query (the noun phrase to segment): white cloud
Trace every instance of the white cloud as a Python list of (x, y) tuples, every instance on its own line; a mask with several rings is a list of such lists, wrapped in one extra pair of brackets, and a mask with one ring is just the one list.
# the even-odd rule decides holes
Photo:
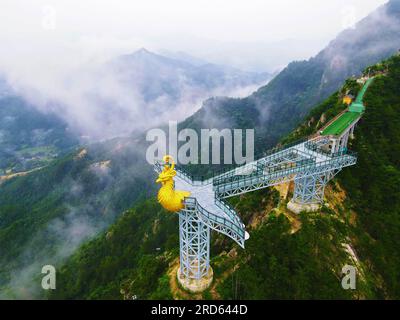
[[(0, 14), (0, 73), (4, 72), (19, 91), (44, 110), (55, 109), (67, 120), (71, 127), (79, 128), (96, 137), (107, 137), (127, 132), (150, 120), (143, 115), (146, 108), (151, 108), (135, 90), (118, 85), (112, 74), (104, 74), (100, 77), (93, 72), (100, 64), (120, 54), (129, 53), (141, 47), (157, 50), (183, 51), (207, 60), (260, 71), (281, 67), (291, 60), (306, 58), (316, 53), (343, 28), (343, 8), (356, 8), (352, 14), (358, 21), (386, 0), (345, 0), (325, 2), (318, 0), (303, 0), (300, 6), (298, 0), (267, 1), (263, 0), (238, 1), (212, 0), (193, 1), (183, 0), (150, 0), (144, 1), (112, 0), (45, 0), (2, 0)], [(169, 114), (189, 115), (206, 96), (201, 92), (191, 92), (182, 87), (183, 99), (176, 104)], [(161, 96), (154, 104), (165, 106), (163, 110), (169, 110), (171, 101)], [(217, 87), (214, 94), (228, 94)], [(106, 108), (98, 103), (99, 100), (109, 102)], [(164, 119), (160, 113), (159, 121)]]
[[(295, 50), (299, 50), (302, 40), (305, 44), (300, 53), (304, 57), (312, 55), (347, 25), (349, 16), (359, 20), (380, 5), (386, 0), (341, 0), (335, 1), (305, 0), (301, 1), (295, 0), (248, 0), (205, 0), (199, 1), (177, 0), (149, 0), (145, 1), (119, 0), (58, 0), (38, 0), (34, 1), (12, 0), (2, 0), (0, 15), (0, 39), (3, 49), (1, 55), (2, 61), (7, 56), (24, 60), (28, 63), (33, 59), (52, 61), (55, 57), (68, 58), (71, 63), (77, 63), (83, 59), (104, 57), (123, 52), (132, 51), (138, 47), (161, 48), (173, 50), (195, 51), (190, 53), (217, 60), (239, 61), (240, 66), (254, 67), (253, 57), (261, 57), (245, 50), (231, 51), (232, 44), (249, 44), (253, 50), (258, 47), (264, 56), (268, 57), (268, 48), (286, 39), (289, 51), (291, 38), (296, 40)], [(354, 14), (348, 15), (348, 8), (354, 8)], [(262, 61), (258, 61), (259, 66), (266, 66)], [(288, 55), (287, 60), (297, 57)]]

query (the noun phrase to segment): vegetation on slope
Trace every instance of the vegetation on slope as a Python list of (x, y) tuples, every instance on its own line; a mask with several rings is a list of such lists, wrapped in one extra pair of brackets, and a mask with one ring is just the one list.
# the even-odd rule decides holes
[(44, 114), (38, 111), (19, 97), (12, 96), (0, 97), (0, 176), (10, 172), (16, 172), (28, 170), (46, 165), (55, 158), (66, 153), (78, 144), (78, 140), (67, 130), (67, 125), (63, 122), (54, 114)]
[(355, 211), (359, 213), (358, 224), (359, 228), (357, 248), (361, 257), (370, 261), (369, 267), (371, 272), (379, 274), (383, 280), (383, 284), (377, 288), (381, 296), (400, 299), (400, 250), (398, 244), (400, 240), (400, 143), (400, 55), (388, 61), (389, 71), (387, 76), (377, 78), (366, 94), (365, 99), (367, 110), (355, 133), (356, 137), (352, 147), (359, 155), (358, 164), (354, 168), (343, 173), (339, 178), (342, 184), (347, 191)]
[(242, 99), (222, 98), (214, 98), (206, 101), (201, 109), (185, 121), (186, 127), (217, 128), (255, 128), (256, 146), (262, 150), (273, 147), (282, 137), (286, 135), (299, 125), (317, 103), (321, 103), (340, 87), (347, 78), (353, 75), (359, 75), (363, 69), (393, 55), (400, 48), (400, 4), (399, 0), (392, 0), (358, 23), (355, 28), (344, 31), (323, 50), (316, 56), (306, 61), (298, 61), (291, 63), (271, 81), (248, 97)]
[[(399, 175), (400, 144), (397, 140), (400, 133), (400, 57), (395, 57), (385, 62), (389, 71), (387, 76), (378, 77), (365, 96), (366, 112), (356, 131), (356, 138), (350, 147), (359, 153), (358, 164), (350, 169), (346, 169), (331, 183), (326, 193), (327, 203), (319, 212), (292, 218), (285, 208), (291, 192), (290, 188), (286, 197), (280, 197), (271, 189), (263, 190), (230, 200), (249, 227), (251, 236), (244, 251), (227, 238), (213, 233), (212, 248), (212, 264), (215, 274), (214, 285), (202, 296), (206, 298), (273, 299), (323, 299), (396, 298), (400, 296), (398, 267), (400, 263), (398, 244), (400, 231), (399, 214)], [(168, 281), (169, 266), (178, 255), (177, 232), (177, 217), (166, 213), (151, 199), (128, 212), (105, 234), (81, 248), (60, 271), (60, 285), (52, 298), (132, 298), (135, 294), (139, 299), (172, 298)], [(312, 111), (306, 122), (288, 137), (287, 142), (314, 132), (345, 108), (341, 101), (342, 95), (349, 90), (355, 95), (359, 87), (354, 80), (348, 80), (341, 91), (331, 96), (328, 100)], [(346, 264), (354, 265), (358, 268), (357, 290), (347, 291), (341, 288), (342, 267)], [(293, 229), (294, 220), (298, 220), (297, 227)], [(158, 225), (158, 231), (154, 232), (154, 225)]]
[[(39, 282), (33, 280), (33, 288), (27, 289), (34, 274), (39, 274), (42, 266), (48, 264), (58, 264), (68, 256), (83, 242), (109, 226), (121, 212), (132, 206), (137, 200), (147, 197), (155, 186), (148, 178), (151, 174), (151, 168), (142, 164), (137, 147), (133, 148), (131, 139), (117, 140), (104, 145), (89, 147), (56, 160), (44, 168), (27, 175), (8, 180), (0, 184), (0, 240), (2, 251), (0, 258), (0, 294), (6, 290), (6, 297), (35, 297)], [(106, 153), (102, 148), (108, 149)]]
[[(351, 142), (351, 149), (358, 153), (358, 164), (349, 170), (345, 170), (337, 177), (346, 191), (353, 210), (359, 214), (354, 230), (355, 246), (361, 259), (367, 262), (368, 271), (375, 276), (375, 291), (378, 297), (400, 298), (400, 251), (396, 245), (399, 241), (400, 227), (400, 193), (399, 189), (400, 177), (400, 144), (398, 139), (400, 135), (400, 56), (398, 55), (368, 69), (364, 72), (387, 72), (387, 76), (378, 76), (365, 95), (364, 103), (367, 107), (360, 124), (356, 127), (355, 134), (356, 139)], [(297, 139), (320, 127), (319, 119), (332, 112), (328, 104), (323, 104), (313, 111), (305, 123), (289, 137), (288, 141)]]
[(70, 258), (69, 262), (58, 271), (57, 289), (51, 297), (57, 299), (167, 299), (172, 297), (169, 291), (169, 283), (168, 278), (165, 274), (169, 264), (178, 253), (179, 244), (178, 235), (178, 220), (176, 215), (167, 212), (158, 205), (155, 200), (145, 200), (134, 208), (125, 212), (120, 218), (117, 223), (99, 237), (82, 246), (80, 250)]

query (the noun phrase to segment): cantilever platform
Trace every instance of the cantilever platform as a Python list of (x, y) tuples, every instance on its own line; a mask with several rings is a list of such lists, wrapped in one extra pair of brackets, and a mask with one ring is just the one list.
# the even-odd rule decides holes
[[(178, 272), (178, 280), (186, 289), (197, 292), (205, 290), (212, 283), (212, 271), (209, 260), (210, 244), (210, 229), (226, 235), (232, 239), (243, 248), (245, 243), (249, 236), (238, 214), (223, 199), (291, 181), (295, 182), (293, 198), (287, 206), (295, 212), (310, 211), (318, 209), (324, 200), (324, 189), (327, 184), (341, 169), (355, 164), (357, 160), (357, 155), (347, 149), (349, 135), (353, 133), (354, 127), (360, 118), (364, 109), (362, 98), (373, 79), (369, 79), (363, 87), (352, 109), (336, 119), (323, 130), (321, 135), (293, 144), (273, 149), (265, 154), (262, 158), (234, 169), (218, 174), (207, 180), (196, 180), (182, 168), (176, 167), (175, 188), (179, 190), (189, 191), (192, 195), (184, 200), (184, 209), (179, 212), (180, 240), (180, 268)], [(161, 163), (155, 163), (155, 171), (159, 173), (162, 169)]]
[(350, 111), (343, 114), (325, 129), (323, 130), (321, 134), (325, 136), (332, 135), (336, 135), (334, 136), (340, 135), (353, 123), (359, 120), (361, 116), (362, 115), (358, 112), (352, 112)]

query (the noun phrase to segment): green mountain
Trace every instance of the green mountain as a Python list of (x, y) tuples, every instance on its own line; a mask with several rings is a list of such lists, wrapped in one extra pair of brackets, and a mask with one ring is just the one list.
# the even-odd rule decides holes
[(400, 49), (400, 0), (392, 0), (356, 24), (354, 28), (344, 31), (323, 50), (319, 54), (307, 61), (299, 61), (291, 63), (270, 82), (248, 97), (242, 99), (220, 98), (213, 98), (205, 102), (202, 108), (185, 122), (186, 125), (204, 128), (256, 128), (257, 145), (263, 149), (273, 147), (281, 137), (287, 134), (303, 121), (303, 119), (315, 105), (322, 102), (340, 87), (347, 78), (354, 75), (358, 75), (367, 67), (391, 56)]
[(0, 176), (15, 172), (26, 171), (49, 164), (52, 160), (69, 152), (78, 144), (78, 140), (72, 133), (68, 131), (67, 125), (54, 114), (48, 113), (49, 114), (42, 113), (29, 104), (20, 97), (10, 94), (6, 94), (2, 95), (0, 91)]
[(36, 288), (28, 286), (42, 266), (48, 264), (58, 264), (71, 254), (83, 242), (109, 226), (122, 211), (127, 209), (138, 200), (152, 195), (155, 185), (150, 179), (153, 170), (142, 157), (144, 153), (132, 139), (116, 139), (87, 147), (60, 158), (43, 168), (26, 175), (4, 181), (0, 186), (0, 241), (1, 245), (0, 266), (0, 295), (31, 298), (37, 296)]
[[(71, 278), (68, 268), (72, 260), (67, 263), (60, 279), (71, 284), (57, 292), (58, 297), (108, 297), (121, 298), (121, 286), (125, 297), (134, 296), (145, 298), (176, 296), (177, 292), (168, 293), (167, 270), (176, 265), (177, 224), (174, 232), (165, 234), (165, 239), (159, 243), (159, 233), (152, 231), (167, 228), (161, 209), (146, 211), (146, 208), (159, 208), (150, 199), (147, 206), (140, 201), (156, 194), (152, 170), (143, 157), (146, 147), (141, 136), (103, 142), (84, 148), (49, 163), (50, 156), (43, 152), (43, 144), (26, 145), (27, 151), (43, 153), (45, 167), (29, 174), (0, 182), (0, 297), (37, 297), (44, 293), (31, 278), (40, 276), (40, 266), (51, 264), (61, 267), (65, 261), (82, 243), (95, 237), (104, 230), (123, 212), (137, 203), (138, 207), (127, 212), (112, 228), (128, 230), (139, 220), (142, 225), (135, 225), (137, 239), (146, 239), (130, 247), (129, 239), (102, 235), (86, 245), (73, 258), (77, 270), (83, 270), (82, 260), (86, 254), (91, 267), (109, 265), (103, 279), (96, 278), (103, 270), (87, 268), (92, 274), (82, 273), (82, 277)], [(208, 101), (202, 109), (179, 126), (190, 128), (256, 128), (258, 150), (265, 150), (291, 131), (308, 113), (311, 107), (339, 88), (346, 78), (396, 51), (399, 46), (398, 0), (389, 3), (360, 23), (357, 27), (342, 34), (320, 54), (311, 60), (291, 64), (268, 85), (245, 99), (216, 98)], [(298, 246), (297, 237), (305, 241), (314, 235), (313, 229), (302, 228), (291, 238), (290, 233), (303, 223), (284, 210), (286, 197), (280, 198), (276, 192), (265, 191), (241, 199), (237, 205), (247, 224), (254, 225), (254, 233), (261, 228), (291, 229), (283, 237), (282, 244), (294, 241), (292, 247)], [(313, 257), (314, 251), (307, 247), (298, 251), (307, 250), (307, 260), (302, 264), (313, 263), (312, 270), (316, 270), (316, 284), (302, 274), (312, 293), (322, 283), (327, 288), (331, 288), (337, 273), (321, 278), (323, 270), (328, 269), (330, 256), (341, 262), (349, 256), (342, 250), (338, 250), (332, 239), (336, 235), (347, 240), (350, 228), (342, 218), (334, 220), (318, 216), (300, 218), (323, 227), (325, 234), (318, 234), (325, 249), (313, 248), (325, 254), (324, 263), (319, 264), (320, 257)], [(216, 273), (233, 276), (229, 268), (236, 269), (253, 249), (250, 241), (247, 251), (243, 252), (221, 237), (216, 237), (213, 246), (213, 266)], [(336, 93), (311, 112), (310, 127), (301, 127), (286, 139), (315, 131), (318, 124), (312, 121), (325, 121), (344, 108), (339, 101), (340, 93)], [(214, 298), (230, 296), (226, 288), (235, 287), (235, 297), (250, 297), (250, 293), (245, 291), (241, 280), (220, 278), (208, 294)], [(387, 293), (380, 273), (373, 271), (371, 275), (378, 278), (365, 283), (372, 293), (361, 292), (362, 296), (395, 296), (396, 292)], [(161, 262), (153, 275), (156, 280), (152, 285), (142, 286), (149, 279), (141, 270), (150, 270), (149, 261), (154, 258)], [(290, 263), (284, 250), (276, 253), (275, 259), (281, 264)], [(101, 260), (106, 256), (98, 251), (101, 245), (105, 253), (108, 243), (113, 247), (106, 262)], [(349, 211), (346, 200), (344, 205), (334, 209), (336, 215)], [(136, 259), (122, 252), (127, 245), (130, 252), (141, 252)], [(353, 80), (346, 82), (346, 89), (358, 89)], [(297, 281), (303, 271), (299, 266), (292, 281)], [(269, 225), (269, 211), (275, 211), (277, 216)], [(364, 236), (368, 239), (368, 232), (362, 228), (356, 240)], [(23, 145), (26, 137), (7, 145)], [(291, 218), (291, 225), (280, 215), (281, 211)], [(84, 288), (89, 276), (93, 277), (91, 286)], [(265, 287), (259, 294), (272, 297)], [(348, 293), (334, 290), (335, 294), (349, 297)], [(281, 293), (277, 292), (277, 297), (287, 297), (291, 292)], [(383, 271), (386, 261), (381, 261), (375, 256)], [(22, 137), (34, 136), (35, 128)], [(257, 270), (256, 274), (265, 277), (272, 277)], [(155, 222), (154, 214), (159, 211), (159, 222)], [(241, 267), (234, 276), (240, 279)], [(381, 236), (377, 225), (374, 235)], [(334, 183), (332, 189), (342, 190)], [(264, 202), (268, 210), (259, 206)], [(268, 238), (269, 243), (274, 247), (274, 242)], [(328, 214), (331, 208), (323, 208)], [(25, 124), (28, 129), (30, 124), (25, 120)], [(147, 240), (155, 245), (146, 245)], [(296, 297), (306, 296), (301, 292)], [(342, 182), (341, 187), (350, 186)], [(288, 273), (293, 267), (287, 266)], [(7, 160), (7, 169), (11, 162)], [(374, 264), (368, 261), (368, 267)]]
[[(58, 276), (58, 289), (49, 297), (60, 299), (168, 299), (172, 298), (283, 299), (400, 299), (400, 251), (398, 247), (400, 228), (400, 195), (398, 186), (400, 182), (400, 145), (398, 141), (400, 126), (400, 56), (396, 56), (365, 71), (366, 72), (382, 71), (384, 75), (378, 76), (365, 96), (366, 111), (355, 132), (355, 140), (351, 141), (350, 148), (359, 153), (358, 165), (344, 170), (326, 189), (326, 203), (319, 212), (296, 215), (286, 209), (286, 204), (291, 195), (293, 187), (262, 190), (231, 199), (231, 203), (240, 214), (251, 235), (244, 251), (226, 238), (213, 234), (212, 241), (212, 264), (214, 271), (214, 282), (209, 290), (202, 294), (194, 295), (185, 292), (177, 286), (175, 276), (178, 254), (178, 231), (177, 216), (165, 212), (153, 199), (144, 201), (124, 213), (113, 226), (93, 240), (85, 244), (64, 264), (60, 265)], [(357, 93), (359, 86), (354, 79), (349, 79), (342, 88), (310, 112), (305, 121), (284, 140), (289, 142), (314, 132), (345, 108), (341, 101), (345, 92)], [(356, 265), (358, 272), (357, 289), (348, 291), (341, 289), (342, 268), (345, 264)]]

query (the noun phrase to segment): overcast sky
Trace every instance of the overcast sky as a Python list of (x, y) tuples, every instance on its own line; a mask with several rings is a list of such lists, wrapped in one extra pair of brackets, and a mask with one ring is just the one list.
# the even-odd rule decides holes
[[(15, 91), (37, 108), (45, 112), (52, 111), (63, 117), (72, 129), (94, 139), (100, 139), (127, 134), (143, 125), (150, 126), (145, 97), (130, 84), (117, 81), (118, 74), (113, 72), (99, 73), (104, 63), (118, 55), (129, 54), (142, 47), (164, 54), (183, 51), (206, 61), (233, 66), (244, 70), (275, 72), (294, 60), (307, 59), (320, 51), (344, 29), (350, 27), (386, 2), (385, 0), (208, 0), (52, 0), (0, 0), (0, 80), (4, 77)], [(160, 95), (154, 103), (156, 108), (168, 111), (167, 115), (173, 115), (174, 120), (180, 120), (196, 111), (204, 100), (215, 93), (207, 92), (195, 95), (196, 99), (192, 99), (192, 92), (182, 83), (180, 90), (182, 99), (172, 103), (166, 95)], [(166, 119), (150, 117), (153, 126)], [(140, 75), (135, 74), (135, 82), (141, 83)]]
[(1, 0), (0, 9), (0, 41), (2, 49), (0, 53), (1, 65), (18, 63), (27, 66), (33, 63), (48, 64), (52, 65), (61, 63), (78, 64), (87, 59), (92, 61), (106, 59), (116, 54), (131, 52), (138, 48), (143, 47), (153, 50), (185, 51), (201, 58), (219, 62), (226, 62), (245, 69), (273, 69), (293, 59), (307, 58), (316, 53), (341, 31), (387, 1), (383, 0), (338, 0), (332, 1), (310, 0), (154, 0), (137, 1), (133, 0), (62, 0), (57, 1)]

